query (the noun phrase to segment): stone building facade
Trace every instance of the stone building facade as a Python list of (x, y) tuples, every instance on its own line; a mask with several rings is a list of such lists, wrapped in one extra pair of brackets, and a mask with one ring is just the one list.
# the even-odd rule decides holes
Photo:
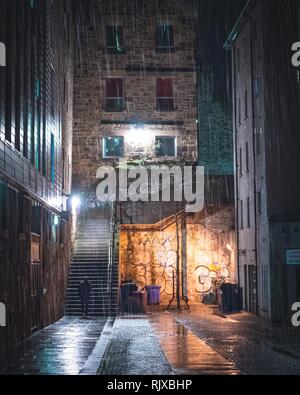
[(300, 217), (299, 204), (300, 191), (298, 170), (300, 165), (299, 144), (299, 71), (292, 64), (291, 59), (292, 55), (291, 48), (299, 35), (299, 2), (291, 0), (286, 2), (254, 0), (249, 2), (227, 43), (232, 48), (235, 142), (235, 176), (237, 231), (237, 259), (239, 268), (240, 282), (244, 292), (244, 308), (274, 320), (290, 320), (292, 304), (300, 298), (298, 254), (300, 250), (299, 221)]
[[(198, 56), (201, 51), (197, 34), (201, 22), (198, 12), (199, 2), (175, 0), (112, 1), (90, 0), (76, 3), (78, 27), (75, 55), (74, 89), (73, 193), (84, 195), (90, 191), (93, 195), (99, 182), (96, 176), (99, 166), (118, 166), (120, 159), (138, 163), (171, 165), (182, 164), (192, 165), (200, 164), (207, 167), (215, 163), (212, 172), (216, 177), (212, 200), (207, 198), (206, 203), (215, 204), (214, 210), (233, 203), (231, 190), (232, 186), (232, 140), (231, 115), (214, 98), (211, 81), (208, 75), (203, 73), (203, 79), (200, 83), (201, 70), (197, 65)], [(130, 275), (142, 286), (157, 281), (162, 281), (162, 301), (166, 303), (173, 286), (174, 252), (176, 241), (176, 230), (173, 225), (163, 230), (159, 226), (185, 206), (181, 202), (137, 202), (123, 204), (134, 225), (121, 227), (120, 252), (120, 279)], [(227, 268), (230, 260), (226, 244), (232, 245), (233, 210), (228, 207), (224, 217), (223, 211), (216, 215), (211, 231), (205, 232), (200, 223), (190, 224), (189, 229), (195, 236), (189, 240), (188, 254), (183, 259), (190, 278), (183, 285), (192, 303), (199, 303), (203, 295), (210, 291), (211, 287), (202, 293), (196, 289), (201, 285), (197, 278), (197, 268), (203, 266), (208, 273), (206, 282), (210, 281), (210, 267)], [(222, 221), (225, 221), (227, 244), (208, 240), (222, 228)], [(197, 245), (198, 241), (210, 257), (201, 259), (197, 255)], [(231, 259), (232, 268), (226, 279), (236, 281), (234, 263)], [(170, 259), (164, 268), (160, 264), (160, 251)], [(212, 256), (212, 244), (216, 250), (216, 258)], [(208, 130), (208, 123), (213, 123), (213, 129)], [(213, 191), (207, 190), (207, 195)], [(179, 243), (182, 249), (182, 239)]]
[(94, 190), (97, 168), (102, 165), (117, 165), (119, 158), (136, 159), (147, 158), (154, 161), (185, 160), (195, 162), (197, 158), (197, 139), (196, 70), (195, 48), (196, 42), (196, 23), (192, 2), (172, 1), (111, 1), (92, 0), (78, 3), (77, 17), (80, 22), (75, 58), (75, 73), (73, 171), (74, 191)]
[(4, 351), (34, 332), (63, 317), (67, 276), (71, 247), (70, 236), (71, 228), (69, 215), (66, 211), (67, 199), (71, 187), (72, 135), (72, 117), (73, 41), (72, 10), (70, 1), (3, 0), (0, 4), (0, 40), (6, 47), (6, 66), (0, 68), (0, 271), (0, 300), (6, 307), (6, 327), (0, 327), (0, 350)]

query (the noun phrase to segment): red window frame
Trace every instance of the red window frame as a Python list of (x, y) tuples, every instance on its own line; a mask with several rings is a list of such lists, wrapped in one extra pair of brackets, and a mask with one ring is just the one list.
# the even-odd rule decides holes
[(158, 77), (156, 83), (157, 106), (158, 111), (173, 111), (174, 109), (174, 79), (171, 77)]
[(114, 112), (123, 111), (124, 107), (124, 78), (122, 77), (108, 77), (106, 80), (106, 107), (107, 111), (112, 111)]

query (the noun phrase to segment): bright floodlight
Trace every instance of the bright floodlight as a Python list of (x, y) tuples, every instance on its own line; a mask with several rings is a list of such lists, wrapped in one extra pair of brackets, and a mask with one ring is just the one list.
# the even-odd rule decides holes
[(226, 250), (233, 251), (233, 247), (229, 244), (227, 244), (226, 248), (228, 249)]
[(72, 210), (74, 213), (77, 210), (80, 205), (80, 198), (77, 196), (73, 196), (71, 200)]

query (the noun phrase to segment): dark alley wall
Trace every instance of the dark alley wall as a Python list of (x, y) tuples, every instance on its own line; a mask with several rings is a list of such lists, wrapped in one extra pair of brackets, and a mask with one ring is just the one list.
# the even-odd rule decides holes
[(6, 351), (13, 345), (18, 343), (35, 331), (44, 327), (60, 319), (64, 314), (65, 291), (71, 250), (71, 222), (69, 216), (65, 214), (59, 217), (48, 209), (39, 204), (21, 191), (10, 188), (0, 181), (1, 204), (0, 215), (0, 301), (5, 304), (7, 317), (6, 327), (0, 327), (0, 352)]
[(71, 184), (72, 146), (73, 33), (71, 0), (0, 0), (0, 42), (4, 43), (6, 48), (6, 67), (0, 67), (0, 302), (6, 304), (7, 326), (0, 328), (0, 352), (28, 337), (31, 333), (63, 317), (67, 274), (71, 250), (71, 233), (69, 217), (65, 212), (67, 199), (65, 195), (70, 193)]
[(199, 0), (195, 2), (198, 14), (198, 41), (197, 50), (198, 90), (197, 94), (198, 102), (198, 152), (199, 164), (205, 167), (206, 177), (205, 192), (206, 202), (210, 204), (234, 203), (233, 160), (233, 132), (231, 86), (231, 55), (224, 48), (224, 44), (228, 35), (245, 4), (245, 0)]

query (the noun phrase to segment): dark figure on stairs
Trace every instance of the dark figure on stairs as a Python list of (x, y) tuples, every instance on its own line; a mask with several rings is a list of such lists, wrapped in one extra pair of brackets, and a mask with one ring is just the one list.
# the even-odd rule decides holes
[(88, 314), (90, 295), (92, 290), (92, 286), (88, 279), (88, 277), (85, 277), (83, 281), (80, 283), (79, 288), (79, 295), (81, 302), (82, 310), (82, 314), (84, 317), (88, 316)]

